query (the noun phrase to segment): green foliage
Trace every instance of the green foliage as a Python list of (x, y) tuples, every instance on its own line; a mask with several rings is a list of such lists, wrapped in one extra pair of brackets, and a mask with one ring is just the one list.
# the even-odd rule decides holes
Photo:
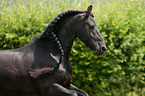
[(25, 2), (23, 2), (20, 0), (14, 3), (11, 1), (7, 2), (4, 0), (0, 6), (0, 18), (1, 16), (0, 25), (0, 49), (12, 49), (20, 47), (28, 43), (32, 40), (32, 36), (41, 33), (45, 28), (50, 21), (58, 14), (64, 11), (72, 9), (79, 10), (84, 10), (88, 5), (93, 4), (93, 13), (95, 17), (95, 20), (102, 35), (108, 48), (107, 52), (102, 56), (98, 57), (94, 55), (94, 53), (85, 46), (82, 42), (77, 39), (74, 42), (70, 57), (73, 68), (73, 84), (90, 94), (90, 96), (145, 96), (145, 26), (145, 5), (144, 0), (99, 0), (93, 2), (89, 0), (55, 0), (50, 1), (39, 0), (35, 2), (33, 0), (29, 0)]

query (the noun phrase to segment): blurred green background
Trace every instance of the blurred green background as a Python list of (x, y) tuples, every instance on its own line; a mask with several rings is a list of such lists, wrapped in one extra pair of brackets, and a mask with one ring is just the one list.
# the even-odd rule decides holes
[(65, 11), (74, 9), (75, 10), (85, 10), (91, 3), (93, 6), (93, 13), (95, 17), (96, 24), (97, 24), (101, 34), (103, 37), (108, 48), (107, 52), (102, 56), (98, 56), (100, 57), (95, 56), (93, 52), (83, 44), (80, 40), (76, 39), (73, 45), (70, 58), (73, 68), (73, 84), (79, 88), (87, 92), (91, 96), (145, 96), (145, 0), (1, 0), (0, 3), (0, 49), (13, 49), (21, 47), (27, 44), (32, 40), (33, 35), (39, 34), (44, 31), (45, 28), (50, 21), (60, 13)]

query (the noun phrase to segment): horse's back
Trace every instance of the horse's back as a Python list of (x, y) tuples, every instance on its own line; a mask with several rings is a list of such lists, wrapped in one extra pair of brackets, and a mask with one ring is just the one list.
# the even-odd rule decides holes
[(15, 74), (17, 72), (19, 71), (17, 70), (21, 69), (19, 67), (21, 66), (19, 66), (21, 62), (22, 64), (22, 54), (20, 52), (16, 52), (11, 50), (0, 50), (0, 75), (1, 73), (5, 74), (9, 72)]
[(36, 94), (34, 93), (33, 92), (32, 83), (29, 76), (25, 66), (23, 62), (24, 61), (24, 57), (22, 56), (24, 56), (21, 52), (17, 51), (9, 50), (0, 50), (0, 96), (30, 96), (25, 94), (27, 93), (32, 94), (30, 93)]

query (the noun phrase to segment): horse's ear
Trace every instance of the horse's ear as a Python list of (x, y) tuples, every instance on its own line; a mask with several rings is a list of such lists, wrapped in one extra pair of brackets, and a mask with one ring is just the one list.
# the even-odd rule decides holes
[(86, 10), (85, 14), (82, 19), (87, 18), (88, 18), (92, 10), (92, 7), (94, 6), (90, 5), (87, 9), (87, 12)]

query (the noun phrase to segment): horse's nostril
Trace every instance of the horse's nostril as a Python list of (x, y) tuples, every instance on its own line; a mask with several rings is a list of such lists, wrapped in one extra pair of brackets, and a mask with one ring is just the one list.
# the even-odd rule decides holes
[(102, 51), (104, 52), (108, 49), (106, 47), (102, 47)]

